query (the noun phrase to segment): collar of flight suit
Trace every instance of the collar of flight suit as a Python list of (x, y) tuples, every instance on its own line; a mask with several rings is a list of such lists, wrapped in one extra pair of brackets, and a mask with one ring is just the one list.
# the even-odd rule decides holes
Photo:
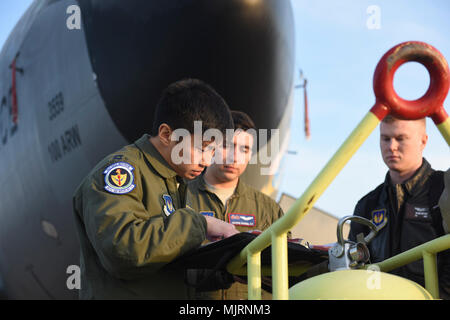
[(134, 144), (143, 152), (145, 157), (155, 170), (163, 177), (167, 179), (176, 177), (177, 173), (171, 168), (167, 162), (149, 140), (151, 136), (148, 134), (144, 134), (140, 139), (136, 140)]
[[(241, 179), (239, 178), (237, 185), (232, 196), (233, 197), (235, 197), (243, 195), (245, 193), (246, 189), (245, 183), (241, 182)], [(211, 192), (207, 190), (206, 182), (204, 177), (206, 170), (205, 168), (205, 171), (199, 176), (198, 181), (198, 187), (200, 190), (209, 192)]]
[[(428, 179), (432, 172), (431, 166), (427, 160), (424, 157), (420, 168), (416, 170), (412, 177), (400, 184), (402, 188), (402, 190), (408, 194), (408, 196), (414, 196), (418, 194), (425, 185)], [(386, 176), (385, 183), (390, 186), (396, 189), (390, 178), (389, 171)]]

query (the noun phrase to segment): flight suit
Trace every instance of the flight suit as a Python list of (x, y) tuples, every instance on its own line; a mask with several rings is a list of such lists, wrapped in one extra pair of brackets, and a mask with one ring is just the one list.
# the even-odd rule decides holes
[[(187, 200), (186, 205), (190, 207), (204, 215), (208, 215), (230, 223), (235, 225), (236, 229), (242, 232), (254, 230), (258, 230), (262, 231), (266, 229), (278, 219), (283, 216), (283, 212), (280, 206), (270, 197), (245, 184), (243, 181), (239, 180), (233, 195), (227, 200), (226, 207), (218, 197), (207, 189), (203, 174), (194, 180), (189, 182), (187, 186)], [(196, 299), (212, 299), (219, 300), (226, 299), (228, 300), (247, 299), (248, 290), (246, 285), (236, 282), (228, 289), (203, 292), (196, 292)], [(270, 299), (271, 295), (263, 289), (262, 294), (262, 299)]]
[[(443, 181), (442, 172), (433, 170), (428, 162), (423, 158), (423, 164), (410, 179), (401, 184), (392, 184), (389, 174), (387, 172), (385, 182), (361, 199), (356, 205), (354, 214), (369, 219), (377, 226), (378, 232), (374, 239), (368, 244), (372, 263), (379, 262), (445, 234), (442, 222), (442, 217), (437, 204), (443, 189)], [(438, 264), (441, 295), (447, 296), (450, 291), (450, 249), (438, 254)], [(424, 285), (423, 262), (419, 260), (390, 272)], [(368, 228), (356, 223), (352, 223), (349, 235), (350, 241), (355, 241), (358, 233), (368, 234)]]
[(189, 297), (189, 290), (184, 281), (184, 271), (167, 269), (165, 265), (189, 250), (199, 247), (206, 238), (206, 219), (200, 214), (189, 208), (185, 208), (185, 185), (150, 142), (149, 135), (143, 135), (140, 139), (103, 159), (86, 177), (76, 191), (73, 200), (75, 219), (81, 247), (81, 288), (79, 296), (83, 299), (184, 299)]

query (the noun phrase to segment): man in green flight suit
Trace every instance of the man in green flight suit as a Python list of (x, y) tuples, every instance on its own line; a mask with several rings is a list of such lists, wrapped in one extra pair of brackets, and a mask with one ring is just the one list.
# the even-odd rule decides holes
[[(216, 152), (215, 162), (205, 170), (204, 174), (188, 183), (187, 200), (187, 205), (205, 216), (215, 217), (232, 224), (241, 232), (256, 230), (263, 231), (283, 215), (282, 209), (273, 199), (243, 182), (239, 178), (244, 172), (251, 158), (256, 128), (254, 123), (248, 115), (239, 111), (231, 111), (235, 129), (233, 141), (224, 146), (221, 159), (220, 152)], [(211, 299), (226, 300), (247, 299), (247, 286), (236, 281), (227, 289), (208, 291), (198, 288), (196, 294), (196, 299)], [(201, 283), (204, 277), (208, 277), (208, 271), (188, 270), (188, 282), (195, 284)], [(270, 298), (270, 293), (263, 291), (263, 298)], [(225, 282), (220, 279), (220, 283)]]
[[(189, 297), (189, 288), (185, 285), (184, 272), (166, 267), (175, 258), (198, 246), (207, 239), (225, 238), (239, 232), (233, 225), (212, 217), (206, 217), (185, 206), (185, 194), (186, 186), (182, 178), (192, 179), (201, 174), (205, 167), (210, 164), (217, 141), (203, 141), (203, 132), (209, 129), (217, 129), (221, 132), (233, 127), (232, 119), (227, 104), (215, 90), (200, 80), (186, 79), (171, 84), (164, 91), (157, 105), (151, 135), (144, 134), (140, 139), (104, 158), (84, 179), (74, 194), (73, 203), (76, 224), (81, 247), (81, 289), (79, 295), (81, 299), (184, 299)], [(177, 129), (185, 130), (180, 143), (176, 139)], [(201, 132), (196, 131), (194, 121), (201, 121)], [(178, 158), (187, 156), (188, 161), (180, 162)], [(178, 148), (182, 143), (186, 148)]]

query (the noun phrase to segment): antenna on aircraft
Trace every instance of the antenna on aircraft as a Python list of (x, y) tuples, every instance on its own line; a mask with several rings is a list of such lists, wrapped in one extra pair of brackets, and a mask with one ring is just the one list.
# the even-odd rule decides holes
[(310, 138), (310, 125), (308, 113), (308, 109), (307, 88), (307, 79), (304, 77), (303, 72), (300, 68), (299, 71), (299, 78), (302, 83), (298, 85), (295, 86), (295, 89), (303, 88), (304, 90), (304, 124), (305, 136), (308, 141)]

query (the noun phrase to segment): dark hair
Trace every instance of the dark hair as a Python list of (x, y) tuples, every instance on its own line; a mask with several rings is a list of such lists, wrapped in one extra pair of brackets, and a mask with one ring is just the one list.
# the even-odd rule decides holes
[(240, 129), (246, 131), (250, 129), (255, 129), (256, 131), (256, 127), (252, 119), (245, 113), (241, 111), (232, 110), (231, 113), (234, 124), (234, 126), (235, 130)]
[(229, 107), (225, 101), (211, 86), (200, 80), (196, 79), (184, 79), (171, 84), (164, 90), (160, 99), (156, 107), (151, 135), (154, 136), (158, 135), (158, 131), (161, 124), (166, 123), (173, 130), (183, 128), (187, 130), (192, 134), (194, 133), (194, 121), (202, 121), (202, 132), (214, 128), (223, 132), (227, 129), (233, 129), (234, 127)]

